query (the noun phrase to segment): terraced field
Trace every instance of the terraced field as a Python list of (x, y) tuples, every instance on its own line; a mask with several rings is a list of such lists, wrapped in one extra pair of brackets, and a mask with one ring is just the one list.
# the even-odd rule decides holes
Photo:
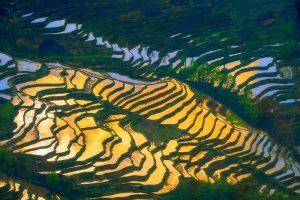
[[(252, 176), (252, 171), (257, 170), (261, 171), (274, 179), (279, 187), (283, 187), (300, 194), (300, 186), (299, 177), (300, 167), (288, 150), (272, 141), (267, 134), (250, 127), (243, 127), (230, 123), (220, 114), (211, 112), (204, 101), (200, 102), (188, 85), (171, 78), (156, 82), (126, 81), (116, 79), (108, 73), (100, 73), (85, 69), (77, 70), (60, 65), (46, 64), (50, 72), (40, 77), (34, 76), (32, 72), (22, 72), (9, 79), (9, 86), (14, 92), (12, 102), (19, 108), (15, 121), (17, 125), (12, 138), (0, 141), (0, 145), (10, 146), (14, 152), (21, 152), (46, 158), (48, 163), (55, 162), (58, 167), (56, 173), (77, 178), (79, 187), (88, 193), (88, 198), (153, 198), (171, 191), (178, 186), (183, 178), (191, 177), (201, 181), (208, 181), (214, 183), (217, 179), (226, 177), (227, 181), (232, 184)], [(135, 119), (136, 115), (161, 126), (172, 126), (181, 131), (180, 137), (163, 142), (151, 139), (145, 132), (148, 127), (138, 128)], [(276, 188), (262, 182), (260, 188), (264, 192), (273, 193)], [(7, 191), (14, 192), (19, 190), (12, 188), (8, 189), (8, 183), (3, 183), (2, 188)], [(18, 62), (18, 68), (26, 63)], [(36, 70), (42, 64), (35, 63)], [(28, 195), (26, 188), (22, 194)], [(39, 173), (50, 173), (48, 170)], [(103, 116), (100, 121), (97, 116)]]
[[(0, 146), (10, 149), (13, 153), (28, 155), (38, 163), (43, 160), (48, 168), (39, 168), (38, 175), (42, 177), (54, 173), (73, 181), (75, 189), (83, 192), (79, 199), (162, 199), (181, 185), (183, 180), (191, 179), (213, 183), (221, 179), (233, 184), (252, 178), (257, 181), (257, 192), (272, 195), (283, 190), (291, 194), (300, 194), (300, 164), (292, 148), (281, 145), (273, 140), (268, 132), (243, 123), (234, 122), (222, 111), (222, 102), (214, 101), (220, 109), (211, 109), (211, 99), (204, 92), (212, 96), (218, 88), (236, 95), (250, 94), (249, 98), (257, 103), (267, 98), (289, 108), (298, 108), (300, 99), (299, 92), (299, 39), (296, 31), (297, 15), (293, 2), (248, 1), (243, 4), (238, 1), (224, 2), (207, 0), (187, 3), (173, 2), (163, 2), (141, 3), (137, 1), (51, 1), (0, 1), (0, 98), (11, 102), (17, 110), (14, 119), (15, 126), (9, 137), (0, 137)], [(49, 194), (40, 180), (26, 181), (7, 176), (0, 172), (0, 199), (64, 199), (63, 194)], [(298, 117), (295, 123), (299, 124)]]
[[(299, 101), (298, 96), (290, 95), (293, 83), (292, 78), (292, 63), (287, 66), (282, 62), (288, 62), (277, 55), (285, 48), (284, 42), (280, 43), (278, 38), (275, 45), (272, 40), (259, 49), (260, 54), (252, 55), (250, 49), (245, 53), (240, 40), (234, 40), (227, 45), (226, 49), (214, 45), (210, 46), (204, 42), (199, 48), (198, 40), (197, 35), (185, 35), (180, 32), (169, 36), (165, 39), (170, 41), (171, 45), (167, 51), (164, 47), (157, 49), (143, 45), (138, 45), (132, 48), (124, 46), (120, 43), (107, 39), (96, 29), (97, 33), (86, 31), (83, 24), (73, 22), (75, 21), (59, 18), (57, 15), (49, 17), (41, 17), (45, 14), (43, 10), (36, 14), (23, 11), (22, 8), (17, 8), (19, 24), (22, 28), (34, 30), (40, 35), (53, 36), (58, 38), (67, 36), (72, 37), (91, 46), (90, 48), (100, 48), (102, 52), (95, 56), (90, 57), (110, 57), (114, 60), (120, 60), (136, 74), (147, 79), (156, 79), (166, 76), (164, 71), (168, 70), (175, 71), (180, 75), (182, 71), (192, 65), (206, 63), (212, 68), (217, 68), (223, 71), (227, 75), (232, 77), (234, 81), (230, 85), (226, 81), (216, 80), (209, 80), (214, 87), (220, 87), (225, 88), (242, 93), (246, 87), (253, 93), (253, 97), (260, 99), (264, 97), (269, 97), (275, 99), (279, 102), (285, 104), (291, 104)], [(189, 50), (183, 50), (176, 45), (177, 42), (191, 44), (194, 52), (184, 52)], [(227, 40), (226, 33), (219, 33), (218, 42), (223, 42)], [(106, 55), (101, 55), (104, 51)], [(123, 70), (121, 65), (119, 70)], [(28, 4), (25, 9), (28, 10)], [(226, 50), (226, 56), (223, 55)], [(281, 70), (277, 69), (282, 66)], [(74, 38), (70, 38), (71, 42)], [(109, 62), (105, 64), (111, 65)], [(218, 26), (218, 21), (215, 25)], [(207, 50), (201, 50), (202, 48)]]

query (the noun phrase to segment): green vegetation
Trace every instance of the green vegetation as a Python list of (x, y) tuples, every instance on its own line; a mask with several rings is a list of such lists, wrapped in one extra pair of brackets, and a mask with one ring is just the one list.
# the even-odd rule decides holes
[(40, 76), (44, 76), (50, 73), (48, 72), (50, 71), (48, 67), (44, 64), (42, 64), (41, 68), (36, 71), (35, 74), (35, 75)]
[(64, 77), (67, 76), (68, 76), (68, 74), (66, 70), (64, 70), (59, 74)]
[(75, 178), (63, 176), (64, 175), (53, 173), (53, 172), (42, 178), (42, 185), (48, 189), (51, 193), (57, 193), (62, 195), (66, 199), (82, 199), (84, 195), (84, 194), (76, 185), (77, 181)]
[(258, 120), (259, 120), (261, 115), (261, 111), (256, 105), (252, 99), (246, 94), (242, 95), (239, 95), (234, 98), (238, 100), (237, 101), (238, 105), (241, 107), (246, 117), (247, 118), (251, 120), (251, 124), (257, 124)]
[(85, 54), (81, 55), (65, 55), (67, 56), (59, 55), (53, 55), (47, 56), (47, 58), (52, 59), (70, 59), (79, 60), (98, 58), (105, 58), (106, 56), (102, 54)]
[(112, 106), (106, 103), (102, 102), (104, 109), (99, 112), (96, 116), (96, 120), (98, 121), (100, 126), (103, 124), (108, 117), (115, 114), (119, 114), (123, 113), (127, 115), (127, 117), (123, 120), (120, 122), (125, 124), (128, 123), (132, 123), (133, 126), (135, 130), (141, 133), (144, 133), (150, 140), (158, 142), (162, 142), (160, 141), (166, 142), (172, 139), (177, 138), (182, 134), (182, 130), (181, 132), (176, 126), (168, 125), (162, 125), (157, 122), (151, 120), (145, 119), (142, 117), (134, 113), (127, 112)]
[(238, 125), (242, 125), (246, 123), (239, 117), (238, 117), (236, 114), (232, 113), (227, 116), (227, 120), (229, 120), (229, 121)]
[(297, 40), (293, 39), (290, 39), (290, 41), (289, 39), (285, 45), (284, 44), (281, 50), (281, 53), (285, 58), (290, 57), (296, 55), (298, 47), (298, 43)]
[(54, 170), (55, 166), (48, 163), (44, 160), (37, 160), (37, 158), (21, 153), (14, 153), (8, 148), (4, 147), (0, 147), (0, 172), (6, 174), (6, 175), (16, 179), (21, 179), (26, 181), (30, 183), (36, 184), (46, 188), (52, 193), (58, 193), (64, 196), (68, 199), (76, 199), (80, 198), (83, 194), (80, 190), (75, 187), (77, 181), (73, 178), (67, 177), (53, 173), (46, 175), (39, 175), (37, 172), (47, 169), (48, 170)]
[(28, 156), (24, 154), (21, 153), (17, 154), (13, 154), (10, 149), (4, 147), (0, 147), (0, 163), (1, 163), (0, 167), (0, 171), (10, 176), (14, 177), (18, 177), (31, 181), (33, 177), (34, 173), (36, 169), (36, 165), (34, 165), (32, 159)]
[(103, 110), (97, 113), (96, 117), (95, 115), (96, 121), (98, 121), (100, 125), (104, 123), (105, 123), (106, 119), (112, 115), (116, 114), (120, 114), (122, 111), (119, 109), (110, 105), (107, 103), (103, 102)]
[(16, 113), (15, 106), (11, 103), (9, 101), (0, 99), (0, 138), (4, 138), (9, 137), (14, 127), (14, 122), (13, 122), (15, 114)]
[[(257, 101), (252, 97), (250, 90), (246, 87), (243, 94), (239, 94), (238, 92), (232, 92), (230, 88), (213, 87), (213, 83), (217, 81), (229, 86), (233, 84), (233, 78), (227, 75), (222, 71), (215, 68), (209, 68), (207, 64), (198, 66), (194, 63), (189, 67), (181, 71), (177, 76), (180, 80), (188, 80), (190, 85), (194, 88), (193, 90), (201, 100), (203, 98), (201, 94), (206, 93), (216, 100), (223, 103), (226, 107), (230, 108), (235, 114), (232, 113), (226, 114), (227, 119), (232, 122), (240, 125), (245, 124), (244, 121), (253, 126), (269, 132), (276, 141), (287, 146), (292, 146), (299, 143), (297, 139), (300, 137), (297, 133), (297, 116), (299, 116), (297, 109), (291, 109), (282, 106), (272, 99), (264, 98), (263, 100)], [(296, 41), (290, 40), (287, 45), (285, 52), (288, 52), (289, 48), (291, 54), (293, 52), (297, 45)], [(214, 108), (210, 106), (210, 111), (214, 112)]]
[(177, 138), (181, 135), (181, 133), (178, 129), (178, 128), (171, 126), (161, 125), (157, 128), (157, 132), (156, 136), (161, 140), (166, 142), (172, 139)]
[(284, 199), (295, 200), (299, 200), (300, 198), (299, 196), (289, 196), (285, 193), (279, 192), (271, 196), (267, 196), (258, 192), (256, 183), (251, 180), (242, 181), (234, 185), (228, 184), (225, 180), (220, 180), (213, 184), (205, 182), (200, 182), (192, 180), (185, 180), (173, 191), (166, 195), (161, 197), (160, 199), (169, 200), (217, 200), (215, 199), (222, 200), (280, 200)]
[[(246, 87), (244, 94), (240, 94), (237, 92), (232, 92), (229, 86), (235, 83), (233, 77), (227, 74), (223, 71), (217, 68), (213, 67), (209, 67), (209, 64), (198, 65), (195, 63), (189, 67), (181, 71), (177, 76), (180, 80), (188, 80), (189, 82), (195, 89), (194, 91), (200, 90), (204, 90), (204, 93), (208, 93), (210, 95), (215, 99), (221, 102), (227, 106), (233, 109), (241, 118), (245, 120), (252, 125), (257, 125), (261, 115), (261, 111), (257, 106), (255, 101), (251, 98), (251, 94)], [(222, 83), (229, 88), (213, 87), (215, 81)]]
[(234, 80), (233, 77), (228, 75), (218, 68), (209, 66), (207, 63), (203, 64), (192, 63), (191, 66), (188, 67), (180, 71), (177, 77), (182, 80), (186, 80), (194, 82), (207, 82), (207, 83), (216, 81), (221, 82), (222, 82), (226, 85), (228, 85), (232, 84)]
[(145, 120), (141, 118), (137, 120), (133, 120), (133, 125), (135, 130), (142, 133), (146, 133), (144, 134), (149, 138), (154, 141), (161, 141), (166, 142), (172, 139), (177, 138), (183, 133), (177, 128), (173, 126), (169, 125), (160, 125), (156, 122), (151, 121), (149, 120)]
[(285, 25), (286, 36), (287, 35), (288, 36), (294, 33), (295, 29), (295, 25), (293, 21), (290, 19), (288, 19)]
[[(72, 1), (62, 2), (58, 6), (56, 1), (47, 1), (45, 10), (42, 1), (27, 1), (11, 4), (7, 1), (1, 2), (0, 13), (1, 34), (0, 41), (1, 51), (8, 53), (15, 59), (27, 59), (58, 62), (74, 68), (90, 68), (94, 70), (118, 71), (139, 76), (151, 81), (166, 77), (175, 78), (192, 85), (199, 96), (205, 92), (234, 112), (225, 115), (229, 121), (238, 124), (247, 123), (269, 131), (277, 141), (291, 146), (300, 140), (300, 125), (296, 131), (294, 126), (299, 120), (299, 114), (293, 111), (294, 107), (289, 109), (269, 102), (253, 100), (247, 91), (242, 95), (237, 92), (232, 92), (234, 78), (218, 67), (231, 62), (240, 60), (244, 65), (263, 57), (272, 57), (276, 65), (280, 63), (284, 66), (299, 67), (299, 35), (296, 31), (299, 25), (295, 21), (296, 14), (293, 8), (294, 1), (282, 1), (274, 3), (269, 0), (233, 1), (154, 1), (146, 1), (142, 3), (138, 1), (119, 1), (112, 3), (108, 1)], [(55, 173), (60, 170), (67, 171), (73, 164), (76, 171), (92, 165), (89, 158), (88, 163), (76, 159), (65, 161), (57, 161), (57, 167), (46, 161), (24, 154), (14, 153), (3, 147), (0, 151), (0, 171), (12, 176), (35, 182), (55, 193), (60, 193), (77, 200), (76, 180)], [(221, 181), (213, 185), (187, 180), (178, 189), (164, 199), (263, 199), (268, 198), (257, 193), (254, 182), (240, 183), (234, 187)], [(150, 121), (140, 116), (112, 107), (105, 107), (97, 117), (100, 127), (110, 115), (124, 113), (128, 116), (119, 123), (130, 122), (135, 130), (142, 133), (151, 141), (165, 142), (184, 134), (172, 125), (160, 125), (158, 121)], [(0, 139), (11, 136), (14, 125), (13, 120), (16, 110), (8, 101), (0, 105)], [(53, 20), (66, 19), (65, 24), (83, 24), (81, 29), (68, 34), (48, 34), (63, 31), (65, 27), (49, 29), (44, 26)], [(48, 101), (46, 105), (49, 112), (55, 111), (57, 117), (66, 116), (85, 109), (74, 106), (62, 106), (56, 107)], [(22, 85), (31, 78), (40, 77), (49, 72), (47, 67), (43, 66), (34, 73), (30, 73), (26, 79), (20, 74), (14, 77), (19, 81), (12, 81)], [(162, 59), (171, 49), (178, 50), (176, 57), (170, 58), (170, 65), (158, 66)], [(199, 57), (198, 62), (178, 73), (184, 59)], [(95, 173), (83, 172), (75, 176), (81, 181), (90, 180), (94, 177)], [(98, 45), (95, 40), (89, 41), (88, 33), (92, 33), (97, 37), (103, 37), (106, 45)], [(282, 87), (277, 99), (284, 99), (290, 96), (290, 89)], [(42, 133), (45, 129), (41, 129), (34, 123), (19, 138), (29, 135), (37, 128)], [(259, 154), (250, 157), (256, 161), (255, 166), (262, 164), (268, 159)], [(83, 186), (92, 195), (96, 195), (96, 190), (100, 190), (102, 183), (94, 187)], [(50, 129), (54, 136), (63, 131), (63, 127), (53, 125)], [(129, 52), (118, 52), (108, 44), (117, 44), (122, 48), (127, 47)], [(38, 17), (49, 16), (45, 23), (29, 23)], [(127, 184), (122, 179), (121, 184), (127, 188), (137, 188), (142, 190), (147, 187)], [(209, 111), (219, 113), (219, 103), (211, 103)], [(38, 99), (55, 99), (54, 96), (41, 98), (47, 91), (38, 92)], [(234, 142), (229, 142), (221, 152), (234, 151), (240, 147), (226, 150)], [(34, 105), (36, 110), (33, 120), (38, 119), (42, 110)], [(83, 96), (87, 95), (69, 88), (66, 92)], [(144, 58), (140, 58), (131, 50), (140, 44), (138, 52)], [(159, 52), (158, 62), (152, 63), (154, 57), (153, 51)], [(40, 175), (35, 172), (43, 170), (53, 173), (46, 175)], [(274, 177), (261, 174), (262, 179), (274, 179)], [(68, 145), (69, 152), (58, 154), (62, 156), (74, 152)], [(284, 199), (285, 195), (279, 194), (271, 198)], [(83, 112), (82, 116), (93, 116), (93, 112)], [(292, 75), (292, 79), (299, 79), (299, 72)], [(79, 143), (88, 141), (88, 137), (83, 137)], [(117, 184), (111, 186), (116, 192), (119, 188)], [(33, 16), (25, 17), (20, 16), (33, 12)], [(237, 157), (234, 163), (245, 162)], [(18, 139), (8, 142), (12, 147)], [(112, 148), (114, 143), (110, 146), (105, 144), (105, 150)], [(79, 155), (88, 148), (83, 145)], [(64, 96), (57, 95), (59, 100), (66, 100)], [(65, 91), (65, 87), (54, 91), (58, 92)], [(118, 183), (118, 177), (113, 177), (113, 182)], [(20, 142), (20, 148), (29, 144)], [(140, 49), (149, 47), (146, 53)], [(173, 64), (177, 60), (182, 62), (177, 65)], [(294, 92), (297, 100), (300, 93)], [(178, 32), (182, 35), (170, 37)], [(221, 147), (209, 151), (220, 151)], [(272, 158), (266, 168), (272, 165)], [(294, 138), (297, 131), (299, 140)], [(112, 55), (121, 57), (116, 60)], [(214, 64), (202, 64), (207, 61)], [(60, 74), (66, 76), (66, 70)], [(269, 75), (270, 80), (276, 75)], [(215, 86), (220, 84), (226, 88)], [(55, 156), (55, 152), (47, 155)], [(128, 62), (124, 60), (131, 56)], [(41, 141), (48, 139), (40, 137)], [(134, 168), (130, 166), (125, 171)], [(287, 152), (285, 157), (290, 158)], [(23, 91), (27, 86), (18, 91)], [(118, 89), (111, 93), (117, 93)], [(213, 141), (207, 141), (214, 145)], [(191, 155), (197, 151), (191, 151)], [(1, 76), (6, 76), (5, 72)]]
[(59, 174), (53, 173), (51, 173), (47, 175), (46, 178), (46, 184), (49, 188), (54, 189), (55, 189), (55, 188), (60, 182), (61, 181), (58, 175)]
[(261, 112), (260, 118), (258, 124), (260, 127), (264, 127), (272, 136), (276, 141), (287, 146), (291, 147), (295, 145), (299, 145), (299, 139), (298, 141), (299, 133), (299, 123), (296, 122), (299, 120), (299, 106), (290, 107), (281, 105), (273, 100), (268, 98), (264, 98), (264, 99), (258, 102), (257, 105)]

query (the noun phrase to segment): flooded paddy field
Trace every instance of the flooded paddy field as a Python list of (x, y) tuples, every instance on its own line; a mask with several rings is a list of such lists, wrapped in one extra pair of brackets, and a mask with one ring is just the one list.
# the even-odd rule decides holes
[(278, 2), (253, 0), (245, 2), (208, 0), (183, 2), (173, 1), (151, 1), (147, 2), (133, 1), (37, 1), (0, 1), (0, 105), (0, 199), (167, 199), (169, 194), (179, 190), (186, 180), (217, 185), (222, 181), (229, 185), (251, 182), (256, 193), (271, 199), (279, 194), (286, 199), (297, 199), (300, 192), (300, 120), (299, 66), (300, 62), (300, 25), (297, 1), (282, 1)]

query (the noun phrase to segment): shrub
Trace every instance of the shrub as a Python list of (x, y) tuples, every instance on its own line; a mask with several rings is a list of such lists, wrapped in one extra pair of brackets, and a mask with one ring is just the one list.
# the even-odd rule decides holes
[(0, 147), (0, 163), (1, 163), (0, 167), (0, 171), (10, 176), (19, 177), (27, 180), (31, 180), (34, 173), (34, 170), (32, 162), (33, 162), (30, 157), (30, 156), (21, 153), (15, 154), (10, 151), (10, 149), (4, 147)]
[(55, 189), (55, 187), (57, 187), (61, 180), (60, 179), (59, 175), (55, 173), (51, 173), (47, 175), (46, 178), (46, 185), (51, 189)]
[(14, 122), (13, 122), (15, 114), (15, 106), (11, 103), (5, 100), (0, 100), (0, 138), (8, 136), (12, 131), (14, 126)]
[(190, 180), (185, 180), (173, 191), (161, 197), (161, 199), (168, 200), (217, 200), (215, 199), (222, 200), (276, 200), (283, 199), (298, 200), (300, 196), (291, 196), (286, 193), (282, 192), (278, 192), (271, 196), (267, 196), (258, 192), (257, 182), (252, 179), (245, 180), (240, 182), (235, 185), (230, 185), (224, 180), (219, 180), (213, 184), (205, 182), (201, 182), (188, 179)]

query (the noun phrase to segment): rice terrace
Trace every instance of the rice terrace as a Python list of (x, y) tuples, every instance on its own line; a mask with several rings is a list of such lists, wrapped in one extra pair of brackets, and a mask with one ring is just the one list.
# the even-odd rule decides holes
[(230, 200), (300, 200), (300, 0), (137, 0), (0, 0), (0, 200), (83, 200), (87, 199)]

